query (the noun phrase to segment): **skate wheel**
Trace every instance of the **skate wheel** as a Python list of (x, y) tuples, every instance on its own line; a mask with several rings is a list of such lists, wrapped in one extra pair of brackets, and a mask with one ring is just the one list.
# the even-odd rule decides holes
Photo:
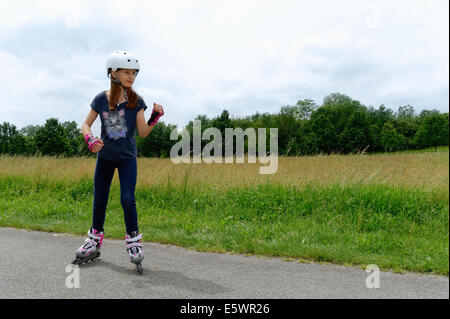
[(141, 276), (143, 273), (143, 268), (141, 264), (137, 264), (136, 267), (137, 267), (137, 271)]
[(74, 261), (73, 259), (72, 264), (76, 265), (80, 265), (82, 262), (82, 260), (78, 258), (74, 259)]
[(100, 257), (100, 252), (96, 252), (98, 253), (94, 256), (93, 257), (91, 260), (94, 260)]

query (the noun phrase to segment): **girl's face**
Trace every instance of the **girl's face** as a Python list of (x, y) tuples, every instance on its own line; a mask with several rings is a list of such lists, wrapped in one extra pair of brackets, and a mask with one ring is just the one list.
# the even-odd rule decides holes
[(124, 86), (128, 88), (131, 87), (134, 82), (136, 75), (136, 70), (134, 69), (120, 69), (117, 71), (112, 71), (112, 75), (120, 80), (120, 81), (123, 85)]

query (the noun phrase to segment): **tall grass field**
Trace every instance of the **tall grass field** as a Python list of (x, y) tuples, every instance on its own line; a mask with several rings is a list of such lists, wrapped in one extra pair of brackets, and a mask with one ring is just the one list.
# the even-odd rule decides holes
[[(138, 158), (138, 175), (136, 198), (140, 231), (144, 234), (144, 241), (171, 244), (201, 251), (226, 252), (264, 256), (278, 256), (288, 260), (306, 262), (325, 262), (363, 267), (369, 264), (376, 264), (383, 270), (399, 272), (415, 272), (449, 275), (449, 150), (445, 148), (437, 151), (409, 153), (283, 157), (279, 157), (278, 170), (274, 175), (259, 175), (260, 163), (228, 164), (173, 164), (170, 159)], [(85, 235), (91, 224), (96, 158), (23, 157), (2, 155), (0, 159), (0, 226)], [(105, 238), (124, 238), (125, 232), (118, 174), (116, 170), (111, 187), (105, 225)], [(147, 256), (151, 257), (151, 251), (146, 251)]]

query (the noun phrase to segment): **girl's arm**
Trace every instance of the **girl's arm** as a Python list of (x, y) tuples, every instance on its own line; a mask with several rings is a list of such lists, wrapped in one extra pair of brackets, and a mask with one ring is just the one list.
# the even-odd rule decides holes
[[(90, 134), (92, 136), (91, 127), (98, 115), (99, 114), (92, 109), (91, 109), (86, 119), (81, 128), (82, 134), (89, 146), (89, 148), (92, 152), (96, 153), (102, 149), (103, 145), (104, 145), (102, 140), (100, 139), (96, 139), (99, 140), (95, 143), (91, 143), (90, 141), (86, 140), (86, 135)], [(92, 147), (90, 146), (93, 145)]]
[(154, 126), (148, 126), (145, 119), (144, 111), (142, 108), (137, 114), (136, 124), (138, 129), (139, 136), (142, 138), (146, 138), (150, 133), (153, 129)]
[(93, 123), (96, 119), (98, 115), (99, 114), (92, 109), (91, 109), (86, 119), (81, 128), (82, 134), (84, 136), (89, 133), (92, 134), (91, 129), (91, 127)]

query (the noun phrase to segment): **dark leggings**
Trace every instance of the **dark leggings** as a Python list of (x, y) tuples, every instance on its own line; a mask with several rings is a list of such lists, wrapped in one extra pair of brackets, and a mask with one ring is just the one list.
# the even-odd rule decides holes
[(138, 231), (137, 214), (135, 198), (135, 189), (137, 177), (137, 165), (136, 158), (122, 163), (117, 163), (98, 157), (97, 159), (94, 181), (93, 221), (93, 228), (102, 232), (103, 230), (110, 187), (116, 167), (118, 169), (121, 194), (121, 204), (123, 209), (126, 228), (127, 233), (129, 234), (133, 231)]

